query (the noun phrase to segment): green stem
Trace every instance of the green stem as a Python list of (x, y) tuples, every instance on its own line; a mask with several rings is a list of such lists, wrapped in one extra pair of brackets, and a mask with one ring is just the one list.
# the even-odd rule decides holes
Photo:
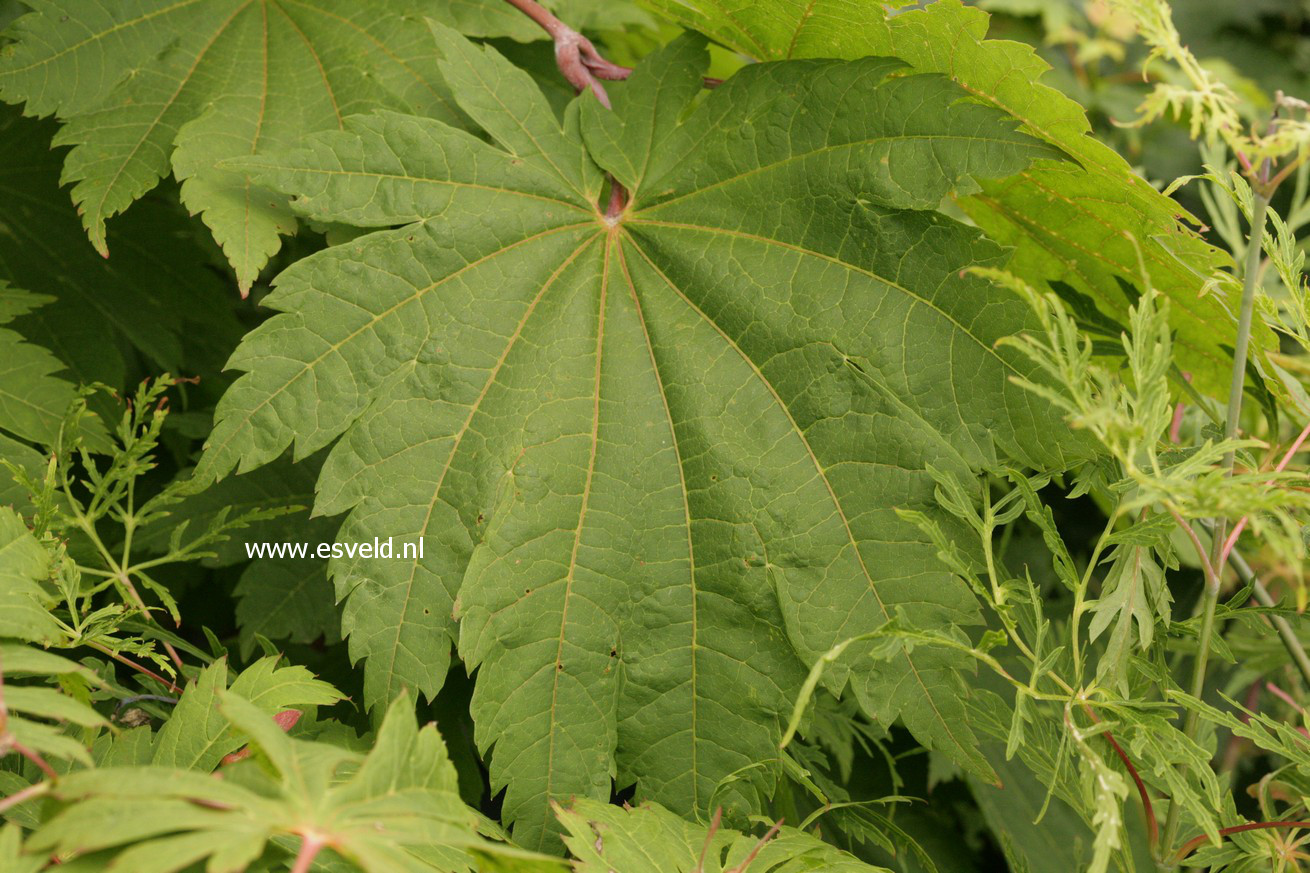
[(1079, 631), (1081, 619), (1086, 606), (1086, 594), (1094, 571), (1098, 564), (1108, 538), (1113, 532), (1119, 513), (1117, 505), (1107, 519), (1106, 524), (1093, 549), (1083, 576), (1074, 592), (1075, 598), (1071, 616), (1071, 652), (1075, 674), (1075, 683), (1081, 686), (1083, 675), (1083, 661), (1080, 649), (1080, 635)]
[[(1235, 439), (1239, 429), (1254, 306), (1262, 248), (1263, 229), (1269, 200), (1267, 195), (1255, 192), (1243, 274), (1243, 287), (1235, 346), (1225, 428), (1225, 439)], [(1198, 640), (1198, 648), (1192, 671), (1190, 692), (1197, 700), (1203, 696), (1206, 672), (1215, 623), (1215, 613), (1220, 589), (1222, 548), (1227, 534), (1227, 518), (1219, 518), (1214, 521), (1212, 532), (1212, 554), (1207, 568), (1205, 587), (1202, 597), (1202, 620)], [(1177, 832), (1181, 808), (1178, 803), (1171, 803), (1161, 844), (1163, 852), (1168, 853)], [(1190, 708), (1185, 715), (1183, 730), (1186, 737), (1194, 740), (1199, 724), (1199, 714)], [(1232, 475), (1236, 455), (1230, 449), (1223, 457), (1222, 465), (1226, 475)]]
[[(1282, 615), (1270, 615), (1269, 617), (1284, 645), (1303, 678), (1310, 684), (1310, 658), (1291, 624)], [(1275, 607), (1277, 603), (1262, 582), (1242, 556), (1235, 549), (1229, 552), (1228, 562), (1234, 569), (1243, 583), (1252, 586), (1254, 598), (1264, 607)]]

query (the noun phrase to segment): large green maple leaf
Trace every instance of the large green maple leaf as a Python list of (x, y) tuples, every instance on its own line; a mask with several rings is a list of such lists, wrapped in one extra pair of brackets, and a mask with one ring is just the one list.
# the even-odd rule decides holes
[[(945, 74), (975, 97), (1021, 119), (1025, 131), (1058, 147), (1075, 161), (1039, 162), (1003, 179), (981, 180), (980, 189), (958, 198), (959, 206), (994, 239), (1016, 249), (1009, 268), (1035, 283), (1059, 279), (1094, 299), (1100, 308), (1126, 325), (1128, 308), (1136, 301), (1125, 294), (1123, 281), (1139, 286), (1144, 266), (1155, 288), (1169, 296), (1180, 366), (1205, 390), (1226, 389), (1231, 367), (1230, 334), (1215, 325), (1232, 324), (1237, 302), (1218, 292), (1202, 297), (1205, 280), (1232, 266), (1229, 255), (1205, 243), (1189, 226), (1197, 223), (1176, 201), (1151, 188), (1114, 150), (1093, 138), (1084, 109), (1074, 100), (1038, 80), (1050, 67), (1028, 44), (987, 37), (989, 14), (955, 0), (938, 0), (924, 7), (889, 16), (881, 0), (651, 0), (651, 5), (673, 19), (747, 55), (766, 60), (813, 57), (857, 58), (867, 55), (897, 56), (917, 71)], [(1255, 342), (1268, 345), (1273, 337), (1261, 329)]]
[[(693, 109), (705, 53), (685, 39), (649, 60), (615, 95), (614, 113), (581, 99), (559, 121), (525, 72), (439, 27), (445, 79), (494, 145), (440, 122), (388, 113), (349, 120), (345, 132), (317, 135), (304, 150), (239, 162), (262, 184), (296, 195), (294, 206), (315, 219), (388, 228), (302, 260), (282, 275), (267, 303), (283, 312), (249, 335), (230, 363), (245, 372), (225, 396), (197, 475), (209, 478), (271, 462), (292, 442), (301, 457), (337, 439), (319, 479), (316, 512), (350, 511), (339, 540), (426, 538), (424, 559), (334, 561), (352, 655), (364, 659), (368, 704), (380, 705), (405, 684), (432, 695), (443, 681), (452, 637), (478, 680), (472, 705), (480, 747), (490, 750), (493, 791), (508, 785), (504, 812), (526, 846), (547, 842), (548, 798), (608, 797), (612, 778), (679, 812), (754, 805), (771, 784), (779, 731), (807, 667), (836, 643), (879, 626), (900, 608), (910, 621), (955, 626), (978, 621), (972, 594), (939, 566), (933, 549), (893, 509), (933, 504), (929, 463), (965, 474), (1007, 452), (1048, 465), (1063, 463), (1059, 419), (1006, 378), (1022, 366), (994, 343), (1026, 324), (1026, 306), (962, 269), (1003, 260), (1000, 247), (933, 209), (952, 188), (1015, 172), (1053, 151), (940, 76), (905, 76), (898, 60), (807, 61), (749, 66)], [(868, 711), (888, 723), (900, 716), (921, 741), (988, 775), (966, 721), (957, 660), (921, 649), (887, 666), (853, 655), (826, 675), (837, 692), (849, 682)], [(632, 192), (619, 215), (605, 209), (605, 170)]]
[(72, 146), (63, 171), (93, 244), (106, 255), (105, 222), (148, 191), (171, 170), (182, 183), (182, 201), (205, 220), (236, 271), (241, 288), (246, 290), (295, 223), (284, 199), (219, 166), (222, 159), (295, 144), (309, 132), (338, 127), (346, 115), (386, 107), (456, 121), (456, 110), (434, 67), (437, 60), (417, 5), (398, 0), (99, 0), (32, 0), (33, 12), (12, 24), (13, 43), (0, 50), (0, 100), (24, 103), (27, 114), (57, 115), (66, 122), (55, 143)]

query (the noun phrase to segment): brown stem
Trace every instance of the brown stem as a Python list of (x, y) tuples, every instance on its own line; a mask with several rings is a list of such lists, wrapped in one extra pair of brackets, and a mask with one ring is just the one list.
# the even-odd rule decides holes
[(1306, 159), (1307, 155), (1302, 155), (1287, 165), (1267, 182), (1267, 193), (1271, 195), (1278, 186), (1284, 181), (1304, 163)]
[[(1218, 833), (1222, 837), (1241, 832), (1264, 829), (1293, 828), (1310, 828), (1310, 821), (1276, 821), (1252, 823), (1220, 829)], [(1209, 839), (1207, 835), (1202, 834), (1190, 840), (1182, 846), (1176, 854), (1174, 860), (1175, 864), (1179, 863)]]
[[(555, 43), (557, 65), (565, 77), (578, 91), (591, 90), (606, 108), (610, 107), (608, 97), (599, 80), (620, 81), (631, 75), (633, 69), (612, 62), (602, 56), (590, 40), (566, 24), (535, 0), (505, 0), (526, 15), (546, 32)], [(703, 77), (704, 88), (715, 88), (724, 80), (711, 77)]]
[(125, 657), (98, 643), (87, 641), (86, 645), (139, 672), (159, 682), (175, 693), (182, 693), (182, 688), (168, 679), (144, 666)]
[[(135, 604), (142, 613), (147, 621), (156, 623), (153, 615), (131, 581), (128, 574), (125, 570), (118, 578), (125, 587)], [(181, 675), (184, 666), (179, 654), (169, 642), (161, 637), (159, 641), (165, 649)]]
[(1158, 840), (1158, 822), (1146, 787), (1137, 770), (1124, 750), (1108, 730), (1104, 735), (1124, 765), (1134, 782), (1143, 806), (1147, 829), (1148, 845), (1153, 848)]
[[(1152, 803), (1147, 788), (1127, 754), (1114, 737), (1112, 733), (1107, 730), (1103, 734), (1114, 750), (1133, 780), (1142, 803), (1147, 830), (1149, 846), (1153, 850), (1158, 840), (1158, 823)], [(1099, 718), (1087, 703), (1083, 702), (1081, 707), (1094, 723), (1099, 722)]]

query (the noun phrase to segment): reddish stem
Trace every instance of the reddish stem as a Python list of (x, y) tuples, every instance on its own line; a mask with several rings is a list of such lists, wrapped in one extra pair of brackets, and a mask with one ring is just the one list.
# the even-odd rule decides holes
[(755, 845), (747, 856), (740, 863), (726, 873), (745, 873), (748, 867), (756, 858), (765, 845), (777, 835), (783, 823), (783, 819), (779, 819)]
[(36, 766), (50, 779), (55, 781), (59, 778), (58, 774), (40, 754), (21, 743), (11, 733), (4, 742)]
[[(129, 577), (125, 571), (117, 578), (129, 593), (135, 604), (144, 616), (146, 621), (158, 623), (131, 581)], [(172, 645), (161, 637), (159, 641), (167, 652), (181, 675), (184, 665), (180, 656)]]
[(0, 800), (0, 814), (28, 800), (46, 793), (50, 790), (51, 783), (42, 781), (29, 786)]
[[(1148, 844), (1153, 849), (1158, 841), (1158, 823), (1148, 791), (1137, 770), (1124, 750), (1108, 730), (1103, 732), (1108, 741), (1132, 778), (1141, 800), (1148, 834)], [(1085, 702), (1081, 707), (1094, 723), (1101, 721), (1090, 707)]]
[(555, 43), (556, 62), (562, 74), (578, 91), (591, 90), (603, 106), (610, 108), (608, 96), (598, 79), (625, 79), (631, 71), (613, 64), (603, 58), (587, 38), (566, 24), (534, 0), (506, 0), (541, 27)]
[[(1224, 828), (1218, 831), (1220, 837), (1253, 830), (1288, 828), (1310, 828), (1310, 821), (1277, 821), (1252, 823)], [(1207, 835), (1202, 834), (1185, 843), (1175, 855), (1174, 864), (1179, 863), (1209, 839)]]
[(605, 217), (612, 222), (616, 221), (622, 213), (627, 201), (627, 192), (623, 185), (611, 176), (610, 180), (611, 184), (611, 191), (609, 203), (606, 210)]
[(16, 751), (35, 765), (52, 781), (58, 781), (58, 775), (40, 754), (24, 745), (8, 730), (9, 712), (4, 699), (4, 686), (3, 665), (0, 663), (0, 756), (10, 749)]
[[(557, 65), (565, 77), (578, 91), (591, 90), (606, 108), (610, 107), (608, 97), (599, 80), (620, 81), (631, 75), (633, 69), (612, 62), (602, 56), (590, 40), (566, 24), (535, 0), (505, 0), (526, 15), (543, 29), (555, 43)], [(711, 77), (703, 77), (704, 88), (715, 88), (724, 80)]]
[(704, 873), (705, 867), (705, 861), (714, 838), (720, 828), (722, 815), (722, 806), (716, 809), (706, 835), (697, 866), (694, 873)]
[(1283, 689), (1272, 682), (1265, 682), (1265, 688), (1298, 711), (1303, 711), (1303, 707)]
[[(1307, 423), (1274, 470), (1275, 474), (1282, 472), (1310, 435), (1310, 423)], [(1244, 516), (1236, 525), (1224, 543), (1218, 564), (1220, 566), (1227, 562), (1229, 556), (1235, 546), (1240, 535), (1247, 523), (1248, 517)], [(1272, 485), (1273, 479), (1267, 481), (1265, 485)]]
[(1158, 822), (1146, 787), (1138, 772), (1126, 753), (1110, 732), (1106, 731), (1105, 736), (1129, 773), (1135, 784), (1144, 809), (1144, 813), (1148, 834), (1148, 843), (1151, 847), (1155, 846), (1158, 840)]
[(320, 851), (328, 845), (328, 841), (318, 834), (311, 832), (302, 835), (302, 842), (291, 869), (291, 873), (308, 873), (313, 862)]
[[(589, 39), (565, 23), (535, 0), (505, 0), (542, 28), (554, 41), (557, 66), (565, 78), (579, 92), (590, 90), (605, 109), (613, 108), (601, 80), (617, 81), (626, 79), (633, 72), (632, 68), (612, 63), (601, 55)], [(605, 216), (612, 222), (617, 221), (627, 203), (627, 190), (611, 176), (611, 193)], [(712, 88), (722, 84), (722, 79), (703, 77), (704, 87)]]

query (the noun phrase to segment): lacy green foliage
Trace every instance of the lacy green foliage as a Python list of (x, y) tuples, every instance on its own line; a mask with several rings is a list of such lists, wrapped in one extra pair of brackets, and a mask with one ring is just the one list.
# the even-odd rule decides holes
[[(1070, 422), (1096, 436), (1123, 475), (1118, 491), (1136, 491), (1117, 502), (1116, 514), (1161, 507), (1189, 519), (1244, 518), (1269, 546), (1297, 563), (1305, 557), (1305, 542), (1301, 522), (1310, 500), (1301, 487), (1306, 480), (1305, 471), (1285, 470), (1263, 471), (1248, 453), (1261, 445), (1253, 440), (1208, 439), (1185, 450), (1170, 447), (1159, 438), (1170, 424), (1171, 410), (1168, 377), (1173, 365), (1173, 340), (1168, 321), (1168, 307), (1150, 288), (1129, 311), (1130, 329), (1121, 340), (1129, 380), (1094, 360), (1093, 345), (1055, 293), (1040, 294), (1022, 282), (995, 271), (988, 274), (1022, 294), (1038, 314), (1044, 331), (1003, 340), (1024, 353), (1049, 377), (1049, 383), (1025, 382), (1027, 388), (1067, 412)], [(1241, 453), (1248, 472), (1234, 474), (1221, 463), (1225, 456)]]
[(182, 203), (203, 217), (234, 268), (242, 288), (248, 288), (295, 222), (283, 199), (218, 166), (224, 159), (295, 143), (308, 132), (339, 126), (345, 115), (385, 107), (456, 120), (449, 93), (434, 70), (436, 56), (419, 14), (421, 6), (396, 0), (229, 0), (225, 2), (154, 0), (102, 3), (85, 0), (44, 0), (11, 26), (12, 42), (0, 57), (0, 99), (24, 103), (27, 114), (56, 115), (64, 121), (55, 144), (73, 146), (66, 159), (63, 180), (75, 183), (72, 194), (92, 243), (103, 255), (109, 251), (104, 224), (172, 172), (182, 184)]
[[(1123, 320), (1133, 300), (1125, 295), (1120, 281), (1140, 282), (1143, 263), (1153, 285), (1174, 303), (1172, 322), (1179, 346), (1179, 363), (1205, 389), (1224, 387), (1228, 366), (1223, 337), (1212, 329), (1215, 323), (1227, 323), (1227, 293), (1198, 299), (1197, 290), (1217, 272), (1231, 266), (1230, 256), (1202, 242), (1180, 219), (1195, 223), (1178, 205), (1136, 176), (1122, 157), (1092, 137), (1084, 110), (1074, 101), (1038, 80), (1049, 67), (1030, 47), (1016, 42), (986, 39), (988, 15), (954, 0), (945, 0), (883, 19), (882, 4), (853, 2), (763, 2), (654, 0), (653, 5), (669, 16), (756, 58), (895, 56), (907, 62), (916, 71), (946, 74), (972, 95), (1020, 119), (1026, 132), (1055, 146), (1073, 161), (1040, 162), (1000, 180), (981, 180), (977, 189), (958, 192), (957, 202), (993, 239), (1016, 249), (1010, 268), (1033, 284), (1057, 279), (1092, 297), (1101, 311)], [(1269, 334), (1261, 332), (1260, 343), (1269, 345)]]
[(1098, 664), (1098, 678), (1112, 685), (1118, 685), (1121, 692), (1126, 692), (1129, 669), (1128, 661), (1134, 651), (1148, 651), (1152, 646), (1157, 620), (1167, 627), (1170, 619), (1169, 594), (1162, 566), (1153, 549), (1143, 545), (1122, 545), (1110, 557), (1111, 564), (1102, 583), (1103, 594), (1090, 609), (1092, 617), (1088, 631), (1090, 640), (1094, 641), (1102, 634), (1108, 632), (1105, 651)]
[(564, 839), (574, 856), (576, 873), (604, 873), (611, 870), (622, 870), (626, 873), (744, 873), (748, 870), (766, 870), (776, 873), (889, 873), (884, 868), (868, 865), (801, 830), (784, 827), (761, 838), (721, 828), (717, 820), (708, 827), (690, 822), (652, 803), (627, 809), (580, 798), (569, 808), (557, 812), (567, 831)]
[[(993, 344), (1025, 323), (1022, 309), (958, 270), (1002, 255), (975, 232), (928, 210), (957, 185), (1014, 172), (1052, 152), (939, 76), (894, 76), (898, 61), (802, 62), (748, 68), (680, 119), (698, 89), (701, 49), (686, 39), (654, 57), (616, 94), (613, 114), (590, 102), (558, 122), (524, 73), (440, 29), (445, 74), (465, 111), (499, 141), (494, 147), (437, 121), (386, 114), (360, 119), (296, 152), (241, 162), (260, 183), (295, 195), (295, 207), (313, 219), (376, 226), (422, 222), (370, 235), (305, 260), (282, 276), (268, 304), (286, 312), (249, 336), (232, 361), (248, 372), (225, 397), (199, 475), (259, 466), (293, 443), (301, 456), (340, 436), (319, 480), (318, 512), (351, 510), (340, 538), (429, 537), (424, 562), (334, 562), (352, 655), (365, 658), (366, 698), (376, 706), (404, 682), (433, 694), (445, 672), (449, 636), (480, 675), (472, 709), (496, 789), (508, 783), (506, 811), (530, 846), (541, 840), (549, 797), (605, 796), (611, 772), (680, 812), (703, 811), (717, 783), (741, 766), (770, 758), (781, 714), (798, 686), (797, 668), (852, 632), (877, 627), (901, 604), (919, 621), (975, 621), (969, 593), (932, 567), (931, 552), (889, 506), (927, 501), (926, 461), (962, 471), (996, 460), (997, 445), (1048, 464), (1065, 462), (1048, 413), (1005, 380), (1024, 371)], [(864, 706), (882, 721), (902, 716), (917, 736), (986, 774), (964, 721), (953, 660), (933, 655), (850, 676)], [(631, 192), (621, 216), (602, 214), (603, 168)], [(752, 809), (771, 778), (732, 786), (725, 799)], [(745, 152), (736, 143), (756, 130), (771, 132)], [(917, 350), (949, 349), (940, 368)], [(977, 379), (964, 394), (952, 374), (968, 371)], [(834, 691), (848, 682), (844, 664), (830, 676)]]

